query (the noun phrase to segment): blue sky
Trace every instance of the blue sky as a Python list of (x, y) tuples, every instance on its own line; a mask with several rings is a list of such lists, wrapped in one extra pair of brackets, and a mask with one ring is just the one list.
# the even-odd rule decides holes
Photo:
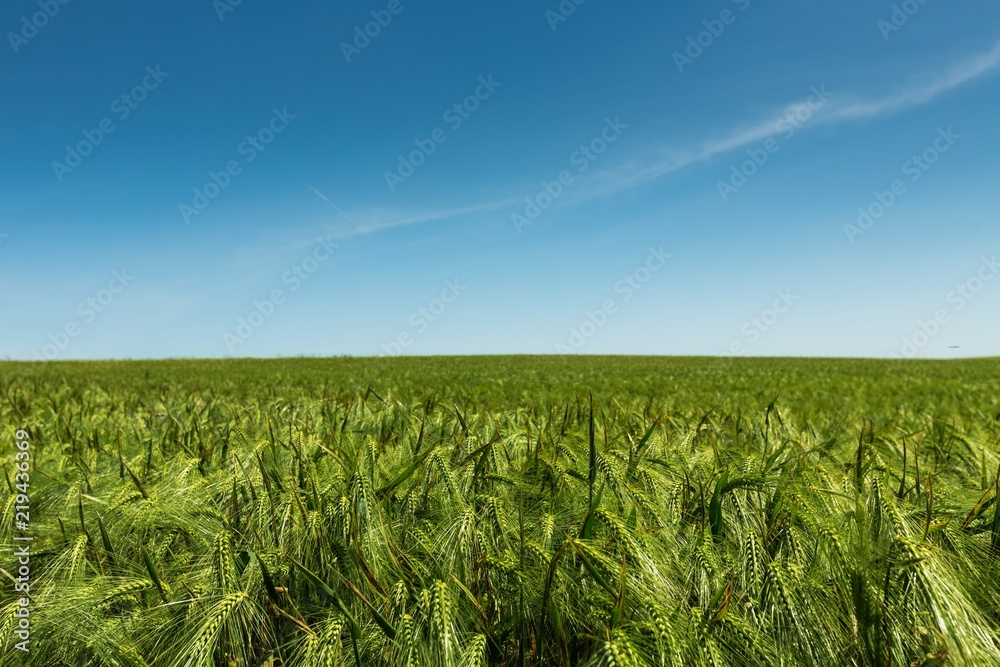
[(5, 91), (0, 138), (0, 297), (5, 315), (0, 356), (17, 359), (508, 353), (763, 355), (947, 357), (999, 355), (1000, 151), (1000, 7), (985, 3), (719, 0), (707, 3), (533, 1), (519, 4), (440, 2), (268, 3), (257, 0), (148, 3), (12, 0), (0, 9), (0, 80)]

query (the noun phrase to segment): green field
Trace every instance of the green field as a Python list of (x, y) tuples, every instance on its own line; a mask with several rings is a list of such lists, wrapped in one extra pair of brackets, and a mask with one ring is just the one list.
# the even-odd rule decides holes
[[(599, 357), (473, 357), (0, 364), (0, 460), (6, 472), (0, 539), (0, 665), (60, 666), (592, 665), (865, 666), (1000, 666), (1000, 359), (957, 362)], [(18, 558), (10, 555), (17, 536), (30, 536), (29, 653), (19, 650)], [(28, 431), (27, 476), (17, 477), (18, 429)], [(17, 506), (31, 506), (27, 531), (15, 528)]]

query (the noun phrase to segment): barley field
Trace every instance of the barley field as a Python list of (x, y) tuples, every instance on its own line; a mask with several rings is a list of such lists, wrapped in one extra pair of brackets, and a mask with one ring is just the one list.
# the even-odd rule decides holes
[[(474, 666), (478, 665), (991, 667), (1000, 660), (1000, 360), (902, 361), (600, 357), (475, 357), (456, 358), (0, 363), (0, 463), (5, 469), (0, 565), (0, 665), (158, 667)], [(19, 535), (31, 536), (30, 591), (15, 593), (19, 563), (9, 547)], [(30, 596), (30, 652), (16, 649), (21, 597)], [(27, 476), (18, 477), (19, 429), (31, 444)], [(29, 528), (17, 530), (14, 516), (28, 500)]]

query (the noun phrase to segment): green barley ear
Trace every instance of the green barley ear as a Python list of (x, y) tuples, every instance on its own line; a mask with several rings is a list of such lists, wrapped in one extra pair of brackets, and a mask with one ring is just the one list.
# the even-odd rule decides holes
[(337, 667), (342, 664), (343, 656), (343, 643), (342, 636), (345, 625), (342, 619), (332, 615), (326, 620), (314, 626), (317, 634), (309, 636), (306, 640), (301, 660), (292, 661), (288, 664), (321, 667)]
[(108, 608), (117, 602), (130, 598), (134, 594), (150, 588), (154, 586), (153, 581), (142, 579), (128, 581), (110, 590), (101, 598), (97, 602), (96, 607), (100, 609)]
[(651, 603), (646, 605), (646, 611), (650, 619), (655, 641), (655, 656), (657, 660), (655, 664), (662, 665), (679, 665), (684, 663), (682, 657), (684, 640), (669, 615)]
[(86, 569), (86, 559), (88, 543), (88, 535), (82, 534), (77, 537), (69, 554), (69, 561), (67, 571), (67, 579), (72, 580), (84, 574)]
[(393, 664), (397, 664), (403, 667), (409, 667), (419, 665), (418, 654), (418, 640), (416, 626), (413, 618), (408, 614), (404, 614), (399, 620), (397, 639), (393, 647)]
[(215, 547), (213, 555), (213, 567), (216, 585), (223, 595), (235, 591), (238, 577), (233, 556), (230, 537), (228, 531), (223, 531), (218, 534), (215, 541)]
[(230, 616), (246, 598), (246, 593), (239, 592), (225, 596), (215, 606), (211, 608), (194, 636), (188, 651), (188, 658), (183, 667), (193, 667), (203, 665), (207, 663), (218, 643), (222, 632)]
[(639, 667), (640, 663), (634, 646), (626, 636), (616, 632), (609, 640), (601, 643), (591, 663), (594, 667)]
[(462, 667), (486, 667), (488, 663), (487, 642), (486, 636), (482, 634), (475, 634), (469, 641), (464, 649), (463, 656)]
[(435, 639), (439, 653), (443, 660), (444, 664), (450, 664), (452, 657), (456, 651), (454, 644), (456, 635), (454, 625), (454, 608), (449, 589), (446, 583), (442, 581), (434, 581), (431, 605), (431, 635)]

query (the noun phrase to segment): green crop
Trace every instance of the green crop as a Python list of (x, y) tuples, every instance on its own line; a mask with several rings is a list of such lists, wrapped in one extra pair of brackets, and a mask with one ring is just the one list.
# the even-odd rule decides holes
[(0, 554), (0, 666), (241, 667), (524, 665), (991, 667), (1000, 660), (1000, 361), (924, 362), (845, 360), (483, 357), (479, 358), (329, 359), (0, 364), (0, 463), (5, 469), (0, 543), (14, 544), (16, 429), (31, 435), (31, 653), (14, 650), (16, 558)]

